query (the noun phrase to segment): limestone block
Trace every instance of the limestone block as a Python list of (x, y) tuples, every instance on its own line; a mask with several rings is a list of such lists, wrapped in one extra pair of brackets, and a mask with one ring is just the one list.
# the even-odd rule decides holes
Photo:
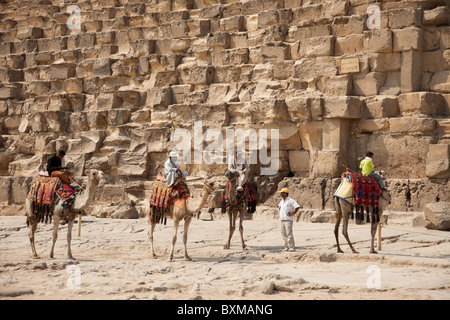
[(369, 56), (369, 60), (370, 66), (371, 71), (384, 72), (399, 71), (401, 66), (401, 53), (376, 53)]
[(429, 149), (426, 162), (426, 174), (428, 178), (450, 178), (450, 144), (433, 144), (429, 146)]
[(371, 72), (367, 74), (353, 74), (353, 94), (361, 96), (368, 96), (377, 95), (381, 87), (385, 84), (386, 78), (385, 73), (377, 72)]
[(389, 119), (390, 133), (429, 133), (434, 131), (436, 127), (436, 120), (432, 118), (413, 118), (404, 117), (400, 118), (393, 118)]
[(80, 154), (93, 153), (98, 151), (102, 144), (104, 137), (105, 139), (105, 134), (103, 131), (95, 130), (87, 131), (81, 134), (79, 139), (73, 139), (69, 140), (69, 146), (66, 154)]
[(413, 26), (420, 26), (422, 17), (422, 11), (418, 9), (412, 8), (405, 8), (401, 9), (392, 10), (388, 11), (389, 21), (389, 28), (394, 29), (398, 29)]
[(423, 17), (422, 21), (424, 25), (434, 25), (438, 26), (443, 25), (447, 25), (447, 27), (450, 23), (450, 11), (448, 7), (444, 6), (440, 6), (435, 8), (431, 10), (425, 10), (423, 13)]
[(322, 37), (316, 37), (310, 38), (300, 42), (300, 57), (311, 57), (326, 56), (330, 56), (334, 55), (335, 40), (335, 36), (324, 36)]
[(4, 151), (0, 151), (0, 175), (5, 176), (5, 175), (9, 175), (9, 164), (13, 161), (15, 157), (13, 153), (8, 150)]
[(336, 60), (332, 57), (319, 57), (315, 58), (305, 58), (295, 61), (294, 68), (294, 77), (304, 81), (310, 81), (321, 77), (328, 76), (336, 76), (338, 71), (336, 64)]
[(227, 32), (215, 32), (215, 33), (209, 36), (207, 40), (207, 45), (215, 50), (219, 50), (228, 49), (230, 46), (231, 41), (231, 37), (229, 33)]
[(285, 99), (285, 102), (287, 106), (291, 121), (297, 122), (309, 120), (311, 119), (310, 104), (310, 99), (312, 98), (306, 97), (290, 97)]
[(392, 42), (393, 36), (391, 30), (384, 29), (364, 31), (364, 47), (365, 51), (370, 52), (381, 52), (379, 53), (388, 52), (392, 52), (392, 47), (393, 49)]
[(383, 96), (374, 96), (366, 100), (366, 108), (367, 112), (364, 117), (372, 118), (376, 118), (395, 117), (399, 115), (399, 105), (397, 97)]
[(315, 4), (311, 5), (303, 5), (302, 7), (296, 8), (292, 10), (292, 23), (294, 24), (298, 24), (311, 19), (319, 19), (323, 17), (323, 9), (324, 5), (322, 4)]
[(422, 52), (415, 50), (410, 50), (408, 51), (403, 51), (401, 54), (401, 68), (400, 75), (401, 89), (402, 93), (412, 92), (419, 91), (421, 87), (422, 77)]
[(139, 176), (144, 177), (148, 174), (149, 166), (148, 155), (145, 149), (145, 152), (131, 152), (119, 153), (118, 162), (117, 174), (120, 176), (130, 176), (134, 177)]
[(385, 119), (363, 119), (365, 120), (361, 120), (358, 124), (358, 128), (360, 132), (365, 133), (370, 133), (377, 132), (383, 130), (385, 130), (389, 128), (389, 122)]
[(335, 47), (335, 55), (351, 55), (358, 54), (362, 52), (364, 48), (364, 35), (360, 34), (352, 34), (350, 35), (336, 38)]
[(400, 111), (403, 116), (408, 115), (439, 115), (444, 111), (443, 107), (446, 103), (444, 98), (441, 94), (428, 92), (415, 92), (411, 93), (401, 94), (398, 99), (399, 103), (399, 107)]
[[(12, 181), (10, 177), (0, 177), (0, 205), (10, 205), (9, 200), (10, 200), (11, 184)], [(1, 158), (1, 154), (0, 156)]]
[(189, 30), (189, 34), (193, 37), (204, 36), (208, 35), (211, 31), (211, 21), (206, 19), (195, 19), (193, 20), (188, 20), (187, 23)]
[(450, 202), (436, 202), (434, 203), (430, 203), (425, 206), (424, 214), (427, 220), (431, 222), (431, 225), (425, 226), (429, 229), (446, 230), (450, 230)]
[(356, 34), (362, 34), (364, 30), (365, 25), (365, 21), (362, 16), (358, 15), (353, 15), (349, 17), (342, 16), (333, 18), (332, 29), (332, 33), (337, 37), (345, 37), (349, 35)]
[(312, 176), (317, 178), (318, 177), (328, 177), (326, 178), (335, 177), (339, 177), (342, 171), (342, 167), (340, 167), (341, 160), (340, 151), (317, 151), (317, 157), (314, 159), (312, 167)]
[(268, 58), (272, 59), (285, 60), (289, 59), (290, 49), (286, 46), (265, 45), (264, 44), (261, 48), (261, 55)]
[(21, 204), (25, 203), (25, 200), (28, 194), (29, 190), (31, 186), (35, 172), (33, 172), (34, 174), (31, 175), (27, 177), (22, 176), (18, 177), (13, 177), (12, 180), (11, 185), (10, 200), (10, 204)]
[(298, 41), (302, 41), (310, 38), (317, 37), (329, 36), (331, 34), (331, 30), (330, 26), (326, 24), (327, 25), (310, 26), (306, 26), (300, 27), (296, 26), (292, 26), (289, 28), (287, 37), (289, 41), (293, 42)]
[(393, 30), (393, 51), (396, 52), (406, 51), (414, 49), (415, 50), (422, 50), (423, 38), (423, 33), (421, 28), (413, 27), (409, 27), (411, 28), (399, 29)]
[(6, 68), (0, 68), (0, 82), (15, 82), (24, 81), (24, 74), (22, 70), (18, 70)]
[(355, 97), (348, 96), (346, 97), (326, 97), (324, 107), (324, 118), (333, 118), (356, 119), (361, 118), (362, 114), (363, 102), (359, 98)]
[(20, 95), (21, 85), (15, 84), (13, 85), (4, 85), (0, 87), (0, 99), (16, 99), (20, 98)]
[(332, 96), (340, 96), (351, 95), (353, 91), (352, 88), (352, 75), (348, 74), (338, 76), (322, 77), (316, 84), (317, 88), (323, 93)]
[(309, 172), (310, 165), (309, 164), (309, 152), (305, 150), (289, 150), (289, 168), (291, 172)]
[(32, 177), (39, 171), (39, 167), (44, 164), (43, 163), (42, 155), (37, 155), (27, 159), (21, 159), (10, 162), (8, 167), (9, 175), (14, 176), (25, 176)]
[(450, 93), (450, 71), (440, 71), (442, 72), (437, 72), (432, 76), (430, 84), (430, 90), (436, 92), (446, 93)]
[(131, 110), (127, 109), (113, 109), (109, 111), (108, 110), (108, 115), (107, 120), (109, 125), (113, 127), (114, 127), (128, 123), (131, 115)]
[(189, 73), (190, 77), (190, 83), (194, 85), (204, 84), (208, 85), (212, 83), (214, 79), (214, 68), (210, 66), (196, 66), (191, 69)]

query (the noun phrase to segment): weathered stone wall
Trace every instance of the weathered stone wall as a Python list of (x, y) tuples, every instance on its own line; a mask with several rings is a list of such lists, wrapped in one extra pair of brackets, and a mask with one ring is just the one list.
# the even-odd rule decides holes
[[(280, 160), (278, 174), (274, 176), (259, 176), (259, 164), (251, 166), (261, 201), (266, 199), (278, 188), (278, 182), (288, 175), (302, 178), (291, 183), (302, 188), (305, 207), (328, 209), (334, 206), (330, 198), (345, 165), (355, 171), (366, 150), (374, 151), (376, 169), (387, 171), (388, 186), (393, 192), (392, 210), (421, 212), (428, 202), (450, 201), (450, 21), (449, 0), (431, 0), (374, 1), (368, 0), (329, 1), (309, 0), (83, 0), (0, 0), (0, 205), (5, 206), (23, 203), (31, 178), (53, 153), (62, 147), (67, 150), (66, 163), (73, 163), (76, 176), (82, 178), (86, 169), (99, 168), (108, 175), (107, 183), (98, 190), (97, 201), (110, 204), (130, 199), (141, 201), (147, 197), (153, 178), (175, 143), (169, 141), (175, 128), (185, 128), (192, 132), (194, 121), (201, 121), (205, 129), (280, 129)], [(186, 167), (191, 176), (207, 173), (223, 175), (226, 165), (191, 164)], [(359, 72), (344, 73), (341, 67), (341, 58), (359, 57)], [(70, 5), (77, 5), (80, 13), (80, 29), (70, 29), (77, 16), (66, 11)], [(379, 9), (379, 15), (369, 9), (374, 5)]]

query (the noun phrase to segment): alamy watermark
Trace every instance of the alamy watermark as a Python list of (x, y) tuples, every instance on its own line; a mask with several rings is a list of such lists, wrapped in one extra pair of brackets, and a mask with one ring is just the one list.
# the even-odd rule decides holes
[(68, 18), (66, 22), (67, 27), (71, 30), (75, 29), (80, 30), (81, 28), (81, 10), (79, 6), (75, 5), (70, 5), (72, 6), (67, 7), (67, 12), (70, 16)]
[(81, 270), (79, 266), (75, 265), (68, 265), (66, 268), (66, 272), (69, 276), (66, 282), (67, 288), (68, 288), (72, 290), (79, 289), (81, 285)]
[[(203, 128), (202, 121), (195, 121), (193, 125), (193, 138), (188, 129), (180, 128), (175, 129), (171, 136), (171, 142), (178, 142), (175, 146), (173, 150), (180, 152), (180, 163), (191, 164), (201, 164), (205, 163), (209, 165), (229, 163), (233, 159), (236, 148), (246, 151), (247, 139), (249, 153), (248, 164), (260, 164), (268, 167), (261, 167), (260, 175), (273, 175), (277, 173), (279, 168), (279, 129), (233, 129), (229, 128), (225, 129), (225, 138), (223, 134), (223, 130), (210, 128), (203, 132)], [(204, 142), (210, 143), (203, 149)], [(193, 157), (190, 155), (193, 149)], [(194, 145), (192, 150), (192, 141)]]
[(377, 5), (371, 5), (367, 8), (366, 12), (368, 16), (366, 24), (368, 29), (371, 30), (377, 29), (381, 29), (381, 11), (379, 6)]
[(375, 265), (371, 265), (366, 269), (366, 273), (370, 275), (366, 281), (366, 285), (368, 289), (375, 289), (380, 290), (381, 288), (381, 271), (379, 266)]

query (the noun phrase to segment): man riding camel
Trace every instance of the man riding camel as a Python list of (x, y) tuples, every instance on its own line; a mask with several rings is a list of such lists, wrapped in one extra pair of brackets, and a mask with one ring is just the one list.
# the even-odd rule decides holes
[(242, 191), (244, 186), (248, 181), (249, 172), (250, 170), (245, 158), (245, 157), (241, 149), (237, 149), (235, 154), (232, 158), (230, 162), (229, 160), (228, 167), (229, 171), (238, 173), (237, 184), (237, 191)]
[(73, 173), (66, 168), (68, 167), (62, 166), (62, 160), (66, 154), (64, 150), (59, 150), (56, 154), (48, 159), (47, 165), (47, 169), (49, 176), (53, 177), (57, 177), (61, 179), (64, 184), (70, 185), (73, 189), (79, 186), (75, 183)]

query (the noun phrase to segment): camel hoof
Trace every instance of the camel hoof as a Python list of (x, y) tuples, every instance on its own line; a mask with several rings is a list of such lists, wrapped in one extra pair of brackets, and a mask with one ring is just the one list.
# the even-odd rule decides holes
[(340, 249), (339, 250), (338, 248), (337, 253), (345, 253)]
[(191, 261), (193, 260), (189, 257), (185, 257), (184, 260), (185, 261)]
[(371, 254), (378, 254), (378, 252), (374, 250), (370, 251)]
[(39, 259), (41, 258), (37, 255), (33, 255), (33, 259)]
[(359, 252), (357, 251), (353, 251), (354, 254), (359, 254)]
[(230, 250), (230, 245), (226, 244), (225, 246), (224, 244), (224, 249), (228, 250), (229, 248)]

